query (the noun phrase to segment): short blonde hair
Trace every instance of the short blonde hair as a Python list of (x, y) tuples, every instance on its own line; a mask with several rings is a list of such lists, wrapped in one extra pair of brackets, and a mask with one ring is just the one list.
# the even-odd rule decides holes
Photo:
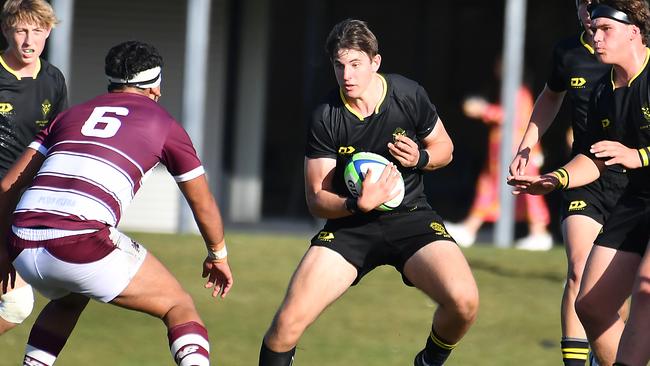
[(34, 24), (46, 28), (53, 28), (59, 22), (51, 5), (44, 0), (7, 0), (4, 5), (0, 14), (2, 29), (8, 29), (21, 22)]

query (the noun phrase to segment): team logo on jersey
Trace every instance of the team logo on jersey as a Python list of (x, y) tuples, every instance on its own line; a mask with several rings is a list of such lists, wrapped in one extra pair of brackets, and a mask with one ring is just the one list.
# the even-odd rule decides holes
[(346, 146), (348, 147), (341, 146), (340, 148), (339, 146), (338, 153), (340, 155), (351, 155), (356, 151), (354, 147), (352, 146)]
[(647, 122), (650, 122), (650, 108), (646, 105), (642, 107), (641, 106), (641, 110), (643, 115)]
[(581, 211), (585, 209), (587, 205), (588, 204), (584, 201), (582, 200), (578, 200), (576, 201), (572, 201), (570, 202), (568, 210), (571, 211)]
[(606, 119), (602, 119), (601, 122), (602, 127), (605, 129), (609, 127), (611, 123), (609, 119), (605, 118)]
[(441, 223), (434, 221), (429, 225), (436, 233), (437, 234), (446, 238), (451, 238), (451, 237), (448, 233), (445, 228)]
[(585, 78), (581, 77), (572, 77), (570, 80), (570, 84), (572, 88), (584, 88), (586, 83), (587, 82)]
[(399, 127), (397, 128), (396, 128), (392, 134), (393, 138), (393, 142), (397, 142), (396, 141), (399, 136), (406, 136), (406, 131), (403, 129)]
[(331, 242), (334, 238), (334, 234), (330, 232), (322, 231), (318, 233), (318, 240), (329, 242)]
[(11, 103), (0, 103), (0, 114), (6, 114), (12, 111), (13, 109), (13, 107)]
[(51, 102), (47, 99), (46, 99), (42, 102), (41, 107), (42, 111), (43, 119), (47, 119), (47, 117), (51, 109)]

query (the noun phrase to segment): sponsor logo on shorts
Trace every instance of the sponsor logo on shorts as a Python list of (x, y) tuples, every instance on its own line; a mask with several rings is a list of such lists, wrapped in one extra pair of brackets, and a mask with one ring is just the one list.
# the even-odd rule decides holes
[(587, 204), (585, 201), (581, 200), (578, 200), (570, 202), (568, 210), (571, 211), (580, 211), (584, 210), (587, 206)]
[(338, 150), (338, 154), (343, 156), (352, 155), (356, 150), (353, 146), (349, 146), (345, 147), (346, 146), (340, 146)]
[(574, 88), (584, 88), (586, 83), (587, 82), (585, 78), (581, 77), (572, 77), (570, 80), (571, 87)]
[(443, 224), (442, 224), (438, 222), (434, 221), (429, 225), (436, 233), (437, 234), (446, 238), (451, 238), (451, 237), (446, 230)]
[(332, 232), (320, 231), (318, 235), (318, 240), (324, 241), (327, 242), (331, 242), (334, 238), (335, 237), (333, 233)]

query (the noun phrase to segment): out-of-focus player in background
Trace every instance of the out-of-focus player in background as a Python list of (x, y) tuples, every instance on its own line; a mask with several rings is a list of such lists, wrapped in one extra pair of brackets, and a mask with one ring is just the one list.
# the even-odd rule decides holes
[[(56, 115), (67, 107), (67, 90), (64, 77), (58, 69), (40, 57), (44, 49), (46, 41), (52, 29), (58, 21), (51, 6), (45, 0), (6, 0), (0, 15), (1, 29), (8, 46), (0, 56), (0, 177), (4, 176), (13, 163), (17, 160), (38, 132), (53, 119)], [(32, 312), (34, 302), (33, 291), (18, 275), (11, 283), (1, 278), (2, 288), (0, 299), (0, 335), (19, 324)], [(7, 257), (4, 239), (9, 222), (1, 222), (0, 227), (0, 257)]]
[(15, 209), (8, 241), (10, 257), (17, 272), (38, 291), (51, 300), (40, 314), (30, 333), (24, 361), (28, 365), (52, 365), (66, 342), (60, 319), (77, 319), (90, 298), (161, 318), (167, 328), (172, 355), (177, 365), (209, 365), (209, 345), (207, 332), (195, 308), (193, 301), (170, 272), (145, 248), (116, 229), (123, 213), (139, 189), (146, 174), (158, 164), (164, 164), (189, 203), (209, 253), (203, 263), (203, 276), (209, 278), (206, 287), (213, 287), (212, 295), (226, 297), (233, 283), (227, 255), (220, 212), (208, 186), (203, 167), (186, 132), (157, 102), (161, 95), (162, 58), (153, 46), (133, 40), (113, 47), (107, 54), (105, 69), (109, 82), (109, 92), (65, 111), (37, 135), (35, 140), (1, 182), (0, 212), (2, 220), (9, 220), (14, 201), (26, 187)]
[[(576, 0), (577, 12), (583, 31), (578, 35), (560, 41), (554, 49), (551, 72), (544, 89), (537, 99), (525, 134), (510, 167), (510, 174), (540, 174), (529, 170), (530, 153), (554, 120), (566, 96), (570, 102), (571, 110), (573, 140), (571, 157), (579, 154), (587, 138), (587, 114), (589, 99), (597, 82), (611, 70), (611, 66), (599, 62), (595, 54), (593, 36), (588, 8), (595, 5), (589, 0)], [(585, 331), (575, 311), (575, 301), (580, 288), (586, 261), (594, 241), (628, 183), (628, 178), (621, 166), (617, 165), (604, 170), (599, 179), (587, 185), (562, 191), (561, 221), (567, 259), (567, 279), (561, 303), (562, 353), (565, 366), (584, 366), (589, 347)], [(626, 306), (621, 311), (626, 312)]]

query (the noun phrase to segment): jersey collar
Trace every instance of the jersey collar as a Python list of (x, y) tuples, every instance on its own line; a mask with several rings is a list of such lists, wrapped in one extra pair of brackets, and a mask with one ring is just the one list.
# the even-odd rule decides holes
[[(381, 97), (374, 110), (374, 114), (376, 114), (380, 111), (380, 107), (383, 103), (387, 94), (388, 87), (386, 79), (380, 74), (377, 74), (382, 83), (383, 88), (383, 92)], [(345, 97), (341, 88), (339, 90), (339, 95), (347, 110), (357, 117), (360, 121), (364, 121), (364, 117), (353, 108), (347, 101)]]
[[(0, 65), (8, 72), (13, 75), (18, 79), (16, 80), (21, 80), (22, 78), (19, 72), (18, 72), (10, 67), (9, 66), (5, 61), (1, 54), (0, 55)], [(36, 67), (34, 72), (32, 76), (33, 79), (36, 79), (41, 68), (41, 62), (40, 57), (37, 61)]]
[(580, 41), (584, 48), (588, 50), (592, 55), (595, 54), (595, 51), (592, 46), (587, 43), (584, 37), (585, 35), (585, 31), (583, 31), (580, 36)]
[[(647, 65), (650, 58), (650, 49), (646, 47), (646, 54), (644, 62), (642, 66), (639, 70), (630, 80), (627, 85), (627, 87), (630, 87), (632, 83), (645, 69)], [(612, 67), (610, 73), (610, 79), (612, 86), (613, 91), (615, 89), (614, 74), (614, 67)]]

